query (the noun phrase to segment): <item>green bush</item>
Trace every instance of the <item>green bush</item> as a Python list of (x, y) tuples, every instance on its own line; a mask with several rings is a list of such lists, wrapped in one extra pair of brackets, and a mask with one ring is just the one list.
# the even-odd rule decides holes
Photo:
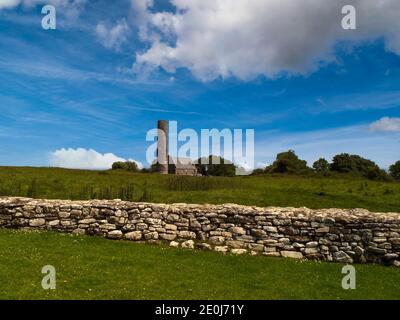
[(307, 162), (298, 158), (298, 157), (293, 150), (289, 150), (289, 151), (278, 154), (276, 159), (274, 163), (269, 167), (267, 169), (269, 173), (277, 173), (298, 174), (305, 174), (310, 173), (311, 169), (307, 166)]
[(320, 158), (320, 159), (314, 162), (313, 167), (314, 171), (321, 174), (327, 174), (329, 171), (329, 163), (326, 159), (322, 158)]
[(373, 180), (384, 180), (388, 178), (387, 174), (384, 170), (380, 169), (378, 165), (372, 161), (361, 157), (357, 155), (352, 155), (346, 153), (335, 156), (330, 166), (330, 170), (335, 172), (342, 173), (348, 173), (352, 174), (356, 176), (361, 176)]
[(236, 175), (236, 166), (229, 161), (221, 157), (215, 156), (208, 156), (208, 164), (203, 164), (207, 162), (207, 158), (202, 158), (198, 159), (196, 166), (199, 174), (206, 176), (219, 176), (232, 177)]
[(390, 175), (396, 180), (400, 180), (400, 161), (397, 161), (396, 163), (390, 166), (389, 171)]
[(114, 162), (112, 165), (112, 170), (125, 170), (126, 168), (125, 162)]
[(137, 163), (132, 161), (127, 161), (125, 162), (117, 162), (113, 163), (112, 168), (112, 170), (124, 170), (132, 172), (138, 172), (139, 170)]

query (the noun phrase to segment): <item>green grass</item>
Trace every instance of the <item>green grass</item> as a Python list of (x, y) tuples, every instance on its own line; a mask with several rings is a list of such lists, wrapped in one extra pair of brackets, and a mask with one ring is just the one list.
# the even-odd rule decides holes
[(400, 211), (400, 182), (380, 182), (344, 177), (329, 178), (277, 176), (265, 176), (222, 178), (161, 176), (156, 174), (136, 174), (119, 171), (91, 171), (42, 168), (0, 167), (0, 196), (25, 196), (37, 198), (64, 199), (108, 199), (117, 198), (133, 201), (162, 202), (171, 203), (175, 202), (206, 203), (220, 204), (225, 203), (235, 203), (247, 205), (270, 206), (287, 206), (316, 208), (364, 208), (374, 211)]
[[(356, 265), (357, 285), (356, 290), (343, 290), (341, 286), (342, 276), (341, 271), (342, 265), (333, 263), (305, 262), (287, 259), (246, 256), (223, 255), (218, 253), (194, 251), (120, 241), (113, 241), (97, 237), (80, 237), (64, 234), (0, 230), (0, 299), (400, 299), (400, 271), (392, 267), (368, 265)], [(44, 291), (41, 286), (42, 277), (41, 270), (44, 265), (54, 265), (57, 273), (57, 288), (53, 291)]]

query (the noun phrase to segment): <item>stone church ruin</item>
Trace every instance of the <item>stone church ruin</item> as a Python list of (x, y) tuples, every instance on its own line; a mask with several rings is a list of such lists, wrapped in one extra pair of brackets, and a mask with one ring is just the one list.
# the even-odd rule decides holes
[(172, 174), (182, 176), (198, 176), (198, 171), (196, 167), (193, 163), (191, 159), (187, 158), (178, 157), (174, 157), (169, 155), (169, 122), (165, 120), (159, 120), (157, 126), (158, 130), (157, 151), (157, 156), (158, 172), (163, 175)]

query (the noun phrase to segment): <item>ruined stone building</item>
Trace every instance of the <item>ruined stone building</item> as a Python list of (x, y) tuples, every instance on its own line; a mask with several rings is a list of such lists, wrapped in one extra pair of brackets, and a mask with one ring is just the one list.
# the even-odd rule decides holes
[(169, 122), (165, 120), (158, 120), (158, 131), (157, 154), (157, 161), (160, 174), (171, 174), (183, 176), (197, 176), (198, 172), (196, 166), (193, 164), (191, 159), (185, 158), (180, 158), (174, 157), (169, 155)]
[(198, 171), (196, 167), (192, 162), (192, 160), (188, 158), (181, 158), (171, 157), (170, 155), (169, 160), (170, 158), (169, 173), (181, 176), (196, 176), (198, 175)]

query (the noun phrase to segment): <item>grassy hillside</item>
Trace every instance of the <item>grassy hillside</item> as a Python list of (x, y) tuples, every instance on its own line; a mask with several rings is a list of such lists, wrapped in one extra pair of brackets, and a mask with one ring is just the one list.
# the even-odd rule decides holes
[(374, 211), (400, 211), (400, 183), (392, 182), (377, 182), (357, 179), (339, 178), (272, 177), (266, 176), (224, 178), (162, 176), (155, 174), (136, 174), (120, 171), (92, 171), (45, 168), (32, 168), (0, 167), (0, 196), (24, 196), (38, 198), (80, 199), (110, 199), (117, 198), (134, 201), (209, 203), (235, 203), (247, 205), (270, 206), (306, 206), (312, 208), (327, 208), (331, 207), (348, 208), (364, 208)]
[[(343, 265), (332, 263), (307, 262), (287, 259), (245, 256), (238, 257), (211, 252), (190, 251), (128, 242), (118, 242), (96, 237), (77, 237), (67, 234), (10, 231), (0, 230), (0, 299), (179, 299), (400, 299), (400, 272), (393, 267), (388, 267), (369, 265), (356, 265), (357, 286), (356, 290), (342, 290), (341, 283), (344, 276), (341, 272)], [(57, 286), (56, 291), (44, 291), (41, 286), (42, 277), (41, 270), (44, 265), (52, 265), (56, 268)]]

